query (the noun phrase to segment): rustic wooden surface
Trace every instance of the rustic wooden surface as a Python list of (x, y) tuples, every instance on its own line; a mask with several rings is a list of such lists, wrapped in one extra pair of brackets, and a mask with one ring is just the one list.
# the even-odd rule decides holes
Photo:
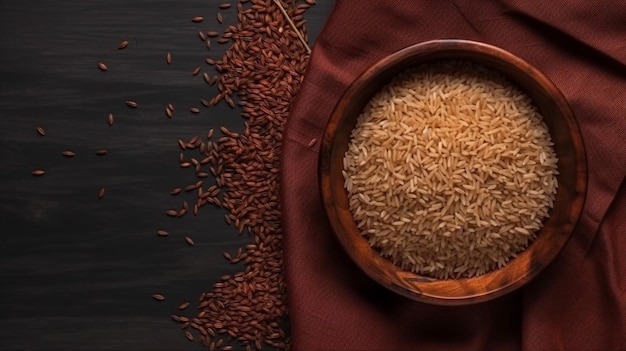
[[(183, 187), (196, 180), (192, 170), (178, 168), (178, 138), (185, 140), (222, 125), (234, 130), (242, 129), (242, 119), (225, 104), (191, 115), (189, 106), (200, 106), (199, 99), (212, 97), (215, 91), (190, 72), (197, 66), (208, 67), (203, 60), (208, 56), (219, 58), (223, 49), (216, 44), (208, 51), (197, 35), (197, 30), (221, 29), (235, 21), (235, 8), (223, 10), (224, 26), (215, 22), (218, 1), (53, 1), (30, 2), (0, 2), (0, 221), (3, 229), (0, 246), (0, 349), (93, 350), (202, 350), (200, 343), (186, 341), (178, 325), (168, 318), (182, 301), (190, 301), (193, 308), (201, 291), (208, 291), (219, 276), (242, 269), (227, 262), (222, 256), (224, 250), (232, 252), (250, 240), (225, 223), (223, 209), (204, 207), (196, 218), (190, 213), (179, 219), (166, 217), (167, 208), (180, 208), (183, 200), (195, 201), (188, 193), (170, 197), (169, 190), (177, 186)], [(332, 1), (322, 1), (307, 12), (309, 43), (313, 42), (332, 8)], [(168, 101), (177, 107), (172, 120), (165, 118), (164, 107)], [(157, 292), (167, 296), (164, 302), (155, 302), (150, 295)], [(139, 108), (130, 110), (124, 102), (129, 99), (137, 100)], [(73, 158), (64, 158), (60, 153), (69, 148), (78, 154)], [(109, 72), (100, 72), (96, 66), (99, 61), (107, 62)], [(33, 177), (30, 172), (38, 167), (46, 171), (45, 176)], [(206, 18), (202, 24), (193, 24), (190, 19), (198, 14)], [(158, 228), (170, 231), (170, 237), (156, 237)], [(125, 51), (116, 48), (121, 39), (130, 41)], [(113, 127), (106, 124), (109, 111), (116, 115)], [(184, 243), (185, 234), (196, 240), (194, 248)], [(95, 149), (108, 148), (107, 156), (95, 156)], [(164, 62), (166, 53), (171, 52), (174, 60), (169, 66)], [(39, 125), (47, 132), (42, 138), (35, 130)], [(98, 199), (99, 188), (106, 188), (105, 197)]]

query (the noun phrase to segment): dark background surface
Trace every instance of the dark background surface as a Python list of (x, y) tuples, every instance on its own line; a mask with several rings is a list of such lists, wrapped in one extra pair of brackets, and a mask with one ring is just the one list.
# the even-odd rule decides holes
[[(116, 350), (203, 349), (199, 342), (188, 342), (170, 316), (181, 302), (189, 301), (193, 310), (201, 292), (210, 290), (220, 276), (243, 268), (229, 263), (221, 256), (223, 251), (231, 252), (251, 240), (224, 222), (225, 210), (205, 205), (196, 218), (190, 213), (181, 218), (169, 218), (164, 212), (170, 208), (179, 209), (184, 199), (193, 205), (195, 198), (187, 193), (171, 196), (169, 190), (196, 182), (193, 170), (179, 168), (177, 140), (204, 135), (209, 128), (242, 129), (243, 119), (223, 103), (194, 115), (187, 109), (198, 105), (201, 98), (210, 99), (217, 91), (204, 83), (202, 75), (192, 76), (193, 67), (211, 68), (203, 62), (206, 57), (220, 58), (225, 46), (213, 45), (209, 51), (198, 38), (197, 30), (221, 30), (236, 21), (235, 0), (231, 9), (223, 11), (224, 25), (215, 22), (219, 1), (4, 1), (0, 1), (0, 186), (0, 349)], [(310, 46), (329, 14), (333, 2), (324, 0), (306, 12)], [(177, 107), (173, 119), (166, 119), (163, 109), (169, 101)], [(155, 302), (150, 295), (157, 292), (167, 296), (164, 302)], [(38, 167), (47, 171), (43, 177), (33, 177), (30, 172)], [(60, 153), (68, 148), (78, 154), (73, 158), (65, 158)], [(107, 62), (109, 72), (98, 71), (97, 62)], [(169, 230), (170, 237), (156, 237), (157, 229)], [(138, 109), (127, 108), (125, 100), (137, 100)], [(206, 18), (200, 25), (189, 20), (198, 14)], [(95, 149), (108, 148), (107, 156), (95, 156)], [(122, 39), (131, 42), (125, 50), (116, 49)], [(183, 241), (187, 234), (197, 243), (192, 248)], [(107, 125), (108, 112), (115, 114), (115, 125)], [(165, 54), (172, 51), (173, 63), (165, 64)], [(39, 125), (47, 132), (42, 138), (35, 131)], [(100, 201), (97, 196), (100, 187), (107, 189)]]

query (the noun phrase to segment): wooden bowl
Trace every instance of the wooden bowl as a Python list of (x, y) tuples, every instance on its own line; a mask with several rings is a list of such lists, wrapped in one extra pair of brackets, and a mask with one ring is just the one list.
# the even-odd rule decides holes
[[(375, 63), (354, 81), (337, 103), (326, 128), (320, 152), (319, 167), (320, 190), (327, 215), (334, 231), (342, 246), (355, 263), (369, 276), (384, 286), (404, 296), (423, 302), (445, 305), (460, 305), (489, 300), (518, 289), (539, 274), (557, 255), (567, 242), (581, 214), (586, 192), (587, 173), (585, 151), (579, 128), (564, 97), (554, 84), (542, 73), (523, 60), (504, 50), (487, 44), (463, 40), (437, 40), (413, 45), (390, 55)], [(547, 124), (558, 160), (558, 187), (555, 203), (536, 238), (526, 249), (502, 268), (477, 277), (445, 280), (435, 279), (403, 270), (371, 248), (366, 240), (360, 233), (350, 211), (342, 173), (342, 161), (358, 117), (369, 100), (398, 73), (406, 69), (427, 62), (448, 59), (460, 59), (478, 63), (502, 73), (530, 96)]]

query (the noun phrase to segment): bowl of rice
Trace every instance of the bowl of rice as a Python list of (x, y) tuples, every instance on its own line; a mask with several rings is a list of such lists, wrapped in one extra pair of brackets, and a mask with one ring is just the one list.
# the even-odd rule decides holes
[(587, 175), (585, 152), (579, 128), (567, 102), (559, 90), (545, 75), (522, 59), (500, 48), (488, 44), (464, 40), (436, 40), (413, 45), (381, 59), (355, 79), (337, 103), (326, 128), (320, 151), (319, 168), (320, 189), (326, 213), (335, 235), (347, 253), (360, 269), (377, 282), (400, 294), (422, 302), (447, 305), (461, 305), (489, 300), (514, 291), (530, 281), (555, 259), (569, 239), (581, 213), (585, 198)]

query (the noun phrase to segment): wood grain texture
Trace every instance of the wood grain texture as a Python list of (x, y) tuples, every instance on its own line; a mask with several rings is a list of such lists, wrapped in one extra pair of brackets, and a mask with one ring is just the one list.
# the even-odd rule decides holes
[[(345, 250), (363, 271), (386, 287), (410, 298), (424, 302), (447, 305), (459, 305), (489, 300), (510, 292), (526, 284), (553, 260), (568, 240), (581, 213), (586, 192), (587, 169), (585, 151), (580, 132), (569, 107), (563, 96), (549, 79), (524, 61), (500, 49), (484, 44), (459, 40), (445, 40), (418, 44), (391, 55), (379, 61), (355, 80), (338, 102), (326, 128), (319, 161), (320, 189), (326, 211), (335, 233)], [(548, 126), (559, 162), (558, 188), (554, 207), (535, 241), (524, 251), (502, 268), (479, 277), (453, 280), (437, 280), (402, 270), (378, 254), (361, 235), (350, 213), (342, 172), (344, 155), (348, 147), (351, 132), (361, 111), (374, 94), (397, 73), (417, 64), (440, 59), (464, 59), (480, 63), (504, 73), (532, 98)]]
[[(220, 1), (46, 1), (0, 3), (0, 15), (0, 221), (2, 228), (0, 251), (0, 349), (93, 350), (203, 350), (199, 342), (189, 342), (169, 316), (186, 300), (194, 307), (200, 293), (207, 290), (222, 275), (242, 269), (225, 261), (221, 252), (235, 250), (250, 240), (224, 221), (224, 210), (204, 206), (195, 218), (191, 212), (179, 219), (166, 216), (165, 209), (179, 208), (184, 200), (193, 201), (190, 194), (169, 195), (171, 189), (196, 181), (192, 170), (179, 168), (177, 139), (188, 140), (195, 135), (205, 136), (208, 129), (225, 126), (230, 130), (241, 130), (243, 120), (225, 104), (193, 114), (188, 110), (217, 92), (192, 72), (196, 66), (211, 68), (203, 62), (206, 57), (220, 58), (226, 45), (213, 45), (209, 51), (197, 36), (198, 29), (220, 31), (235, 21), (236, 8), (222, 10), (224, 25), (213, 22)], [(331, 1), (313, 7), (307, 12), (309, 43), (313, 42), (332, 7)], [(163, 111), (169, 102), (177, 108), (170, 120)], [(154, 293), (164, 294), (165, 300), (158, 303), (150, 296)], [(30, 174), (35, 169), (44, 169), (45, 174), (36, 178)], [(192, 23), (192, 16), (205, 16), (202, 24)], [(166, 52), (172, 52), (172, 65), (165, 64)], [(156, 236), (158, 229), (168, 230), (169, 237)], [(126, 107), (126, 100), (137, 101), (137, 108)], [(98, 190), (106, 187), (106, 196), (98, 200)], [(115, 115), (115, 125), (108, 125), (109, 112)], [(183, 238), (188, 235), (195, 240), (192, 248)], [(107, 72), (99, 70), (98, 62), (106, 63)], [(105, 156), (96, 156), (97, 149), (107, 149)], [(72, 150), (74, 157), (63, 157), (65, 150)], [(45, 136), (38, 135), (36, 127), (45, 129)], [(118, 47), (122, 41), (129, 41), (122, 51)]]

